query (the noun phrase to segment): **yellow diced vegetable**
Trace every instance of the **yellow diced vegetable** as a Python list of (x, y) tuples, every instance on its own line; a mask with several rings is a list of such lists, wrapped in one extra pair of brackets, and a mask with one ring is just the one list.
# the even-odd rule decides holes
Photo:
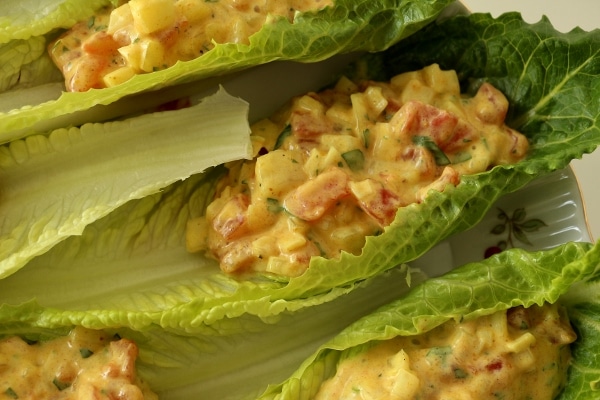
[(129, 3), (135, 28), (142, 34), (148, 34), (167, 28), (175, 23), (176, 19), (176, 11), (174, 3), (172, 0), (131, 0)]
[(295, 159), (293, 151), (275, 150), (257, 159), (255, 168), (256, 180), (257, 185), (256, 190), (257, 197), (263, 201), (268, 198), (274, 198), (279, 199), (290, 190), (306, 180), (306, 176), (302, 169), (302, 164)]
[(306, 240), (304, 236), (298, 233), (291, 232), (285, 235), (284, 235), (277, 241), (279, 248), (282, 252), (291, 252), (300, 248), (306, 244)]
[(108, 26), (107, 31), (108, 35), (113, 35), (117, 31), (121, 29), (127, 28), (133, 24), (133, 18), (130, 7), (129, 3), (125, 3), (125, 4), (115, 9), (111, 12)]
[(453, 70), (442, 71), (438, 64), (433, 64), (422, 69), (423, 82), (440, 93), (453, 94), (459, 96), (460, 94), (460, 85), (455, 71)]
[(136, 71), (142, 71), (141, 67), (142, 49), (139, 43), (134, 43), (129, 45), (121, 47), (118, 50), (121, 55), (125, 58), (127, 65), (131, 68)]
[(151, 72), (165, 67), (164, 54), (164, 49), (161, 43), (155, 40), (148, 39), (141, 42), (140, 46), (141, 48), (141, 54), (140, 67), (143, 71), (147, 72)]
[(210, 4), (203, 0), (179, 0), (174, 4), (178, 14), (182, 15), (190, 22), (194, 22), (202, 20), (211, 15), (211, 9)]
[(122, 83), (132, 78), (136, 74), (135, 70), (130, 67), (122, 67), (108, 74), (103, 77), (104, 84), (108, 87), (112, 87)]

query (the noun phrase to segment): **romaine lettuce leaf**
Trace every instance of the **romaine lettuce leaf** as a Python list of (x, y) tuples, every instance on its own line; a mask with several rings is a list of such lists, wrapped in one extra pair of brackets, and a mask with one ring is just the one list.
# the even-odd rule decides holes
[[(156, 325), (147, 326), (142, 332), (119, 327), (108, 330), (136, 341), (141, 351), (137, 364), (140, 375), (166, 400), (197, 398), (210, 399), (305, 399), (334, 371), (336, 363), (349, 352), (358, 352), (375, 340), (384, 340), (399, 335), (413, 335), (430, 329), (450, 319), (473, 318), (513, 306), (539, 304), (559, 301), (566, 307), (579, 336), (573, 347), (574, 360), (563, 399), (593, 398), (591, 388), (600, 376), (597, 358), (599, 331), (597, 314), (600, 297), (598, 290), (600, 275), (600, 244), (568, 243), (544, 252), (527, 252), (520, 249), (511, 249), (486, 260), (462, 266), (443, 276), (425, 280), (423, 275), (413, 270), (411, 276), (413, 289), (407, 290), (407, 268), (395, 269), (360, 283), (354, 291), (318, 306), (283, 315), (277, 325), (243, 317), (245, 331), (224, 335), (200, 335), (174, 334)], [(40, 311), (30, 302), (15, 308), (0, 306), (0, 335), (19, 334), (37, 340), (66, 334), (68, 326), (50, 330), (20, 319), (21, 315)]]
[(79, 128), (63, 128), (44, 135), (35, 135), (0, 147), (0, 180), (2, 184), (2, 199), (0, 203), (0, 278), (10, 275), (36, 256), (43, 253), (69, 236), (80, 235), (86, 226), (103, 217), (132, 199), (139, 199), (154, 193), (175, 182), (219, 164), (239, 158), (249, 158), (252, 153), (247, 119), (248, 105), (245, 101), (231, 96), (222, 90), (204, 99), (200, 104), (179, 110), (154, 113), (102, 124), (86, 124)]
[(20, 80), (20, 72), (23, 66), (31, 63), (46, 51), (45, 46), (46, 42), (42, 37), (37, 37), (30, 40), (14, 40), (7, 44), (0, 45), (0, 91), (4, 91), (16, 85)]
[(36, 0), (3, 0), (0, 4), (0, 43), (5, 43), (17, 39), (28, 39), (34, 36), (40, 36), (59, 28), (66, 28), (92, 15), (98, 9), (111, 4), (117, 4), (118, 0), (46, 0), (42, 1)]
[[(48, 127), (48, 123), (58, 117), (88, 109), (96, 105), (106, 105), (133, 93), (156, 89), (235, 71), (276, 60), (295, 60), (303, 62), (312, 62), (325, 59), (335, 54), (359, 51), (380, 51), (415, 32), (436, 18), (453, 0), (336, 0), (334, 5), (314, 13), (299, 13), (291, 24), (285, 19), (275, 19), (250, 38), (250, 45), (238, 44), (219, 44), (199, 58), (186, 62), (181, 62), (170, 68), (148, 74), (140, 75), (114, 88), (96, 89), (81, 93), (64, 93), (57, 99), (27, 106), (0, 114), (0, 143), (16, 139)], [(35, 7), (29, 14), (41, 11)]]
[(566, 389), (558, 399), (586, 399), (596, 398), (600, 390), (597, 383), (600, 376), (598, 365), (598, 347), (600, 343), (600, 330), (597, 319), (600, 302), (598, 291), (598, 280), (600, 276), (600, 242), (593, 246), (588, 243), (568, 243), (551, 250), (531, 253), (518, 249), (512, 249), (481, 262), (464, 265), (440, 277), (426, 280), (399, 299), (382, 307), (375, 312), (355, 322), (317, 350), (283, 383), (269, 387), (259, 399), (311, 399), (322, 383), (335, 373), (336, 364), (345, 357), (356, 354), (366, 349), (376, 341), (387, 340), (397, 336), (411, 336), (428, 331), (451, 319), (457, 320), (470, 319), (520, 305), (527, 307), (536, 304), (559, 302), (567, 307), (567, 312), (578, 334), (578, 339), (573, 345), (573, 358)]
[[(536, 177), (566, 166), (570, 160), (594, 149), (600, 141), (598, 122), (600, 111), (594, 77), (600, 72), (598, 32), (585, 33), (580, 31), (564, 34), (555, 31), (547, 20), (530, 26), (515, 14), (507, 14), (496, 20), (487, 15), (459, 17), (426, 29), (386, 52), (367, 57), (368, 71), (384, 73), (394, 59), (400, 67), (406, 54), (406, 68), (418, 68), (435, 60), (447, 68), (456, 68), (465, 85), (484, 79), (492, 80), (509, 96), (512, 106), (509, 124), (515, 124), (532, 142), (532, 150), (527, 159), (515, 165), (499, 166), (485, 173), (463, 177), (461, 184), (442, 193), (432, 191), (424, 202), (400, 209), (393, 224), (377, 237), (369, 237), (361, 255), (344, 254), (337, 261), (314, 257), (308, 271), (302, 276), (287, 280), (264, 276), (232, 277), (222, 274), (214, 260), (186, 253), (184, 243), (184, 227), (186, 219), (202, 214), (211, 194), (214, 176), (197, 175), (162, 192), (130, 203), (116, 210), (84, 231), (82, 236), (70, 238), (44, 255), (32, 260), (26, 268), (0, 282), (0, 301), (13, 306), (36, 298), (35, 312), (19, 316), (22, 322), (49, 328), (77, 324), (96, 328), (126, 326), (140, 330), (156, 325), (175, 332), (222, 334), (244, 329), (242, 315), (275, 322), (280, 314), (326, 302), (350, 292), (359, 283), (403, 263), (417, 259), (442, 240), (475, 225), (500, 196), (522, 187)], [(540, 83), (523, 92), (526, 83), (539, 78)], [(566, 54), (558, 57), (555, 48), (562, 48)], [(540, 69), (547, 71), (542, 80)]]
[[(415, 284), (427, 278), (421, 272), (402, 267), (388, 272), (377, 278), (363, 282), (353, 292), (320, 305), (316, 314), (314, 309), (305, 309), (296, 313), (283, 315), (278, 324), (265, 323), (254, 318), (242, 317), (245, 331), (227, 335), (182, 335), (174, 334), (155, 325), (147, 327), (143, 332), (120, 328), (107, 330), (120, 336), (135, 340), (141, 350), (137, 365), (139, 373), (160, 395), (160, 399), (187, 399), (200, 397), (204, 399), (235, 399), (256, 397), (271, 383), (285, 379), (307, 357), (320, 345), (333, 337), (343, 328), (358, 318), (395, 299), (407, 290), (407, 280)], [(21, 323), (19, 315), (36, 312), (32, 303), (27, 303), (15, 309), (0, 306), (0, 314), (5, 322), (11, 318), (13, 322), (0, 325), (0, 336), (19, 334), (31, 340), (48, 339), (66, 334), (69, 328), (61, 328), (49, 330)], [(6, 313), (14, 313), (14, 319)]]

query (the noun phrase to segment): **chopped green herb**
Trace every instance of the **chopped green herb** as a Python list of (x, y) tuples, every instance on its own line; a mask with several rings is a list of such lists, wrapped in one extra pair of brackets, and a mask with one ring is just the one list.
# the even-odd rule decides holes
[(472, 159), (472, 154), (467, 152), (458, 152), (453, 158), (452, 164), (456, 164), (468, 161), (468, 160)]
[(313, 238), (309, 238), (312, 242), (316, 246), (320, 253), (320, 256), (325, 257), (326, 255), (326, 253), (321, 245), (318, 241), (313, 240)]
[(19, 397), (15, 391), (10, 387), (6, 389), (4, 393), (9, 397), (14, 399), (18, 399)]
[(556, 368), (557, 366), (555, 362), (552, 362), (547, 364), (542, 367), (542, 371), (546, 371), (551, 370)]
[(268, 198), (266, 199), (267, 207), (268, 211), (275, 214), (281, 212), (283, 209), (278, 200), (274, 198)]
[(526, 321), (521, 321), (520, 325), (520, 329), (522, 330), (526, 330), (530, 328), (529, 327)]
[(90, 357), (93, 353), (90, 349), (84, 348), (79, 349), (81, 357), (85, 359)]
[(442, 347), (433, 347), (427, 352), (426, 357), (434, 357), (439, 358), (442, 364), (443, 365), (450, 354), (452, 354), (452, 348), (449, 346), (446, 346)]
[(371, 133), (369, 129), (365, 129), (363, 132), (363, 139), (365, 148), (367, 148), (368, 149), (370, 145), (370, 135)]
[(291, 135), (292, 131), (291, 130), (291, 125), (288, 124), (279, 135), (276, 141), (274, 148), (274, 150), (276, 150), (282, 146), (286, 138)]
[(414, 144), (422, 146), (428, 150), (434, 155), (435, 161), (437, 165), (442, 166), (447, 165), (451, 163), (447, 156), (429, 136), (413, 136), (412, 140)]
[(358, 149), (353, 150), (349, 151), (342, 154), (342, 157), (346, 162), (349, 168), (353, 171), (358, 171), (363, 169), (365, 160), (364, 155), (362, 151)]
[(56, 386), (59, 391), (61, 391), (71, 386), (71, 384), (67, 382), (60, 381), (58, 378), (54, 378), (53, 380), (53, 384)]
[(88, 20), (87, 25), (88, 29), (90, 29), (94, 26), (95, 22), (95, 16), (91, 16)]
[(23, 337), (23, 340), (29, 345), (33, 345), (38, 343), (38, 341), (33, 339), (30, 339), (26, 337)]
[(468, 375), (464, 370), (459, 368), (455, 368), (453, 371), (456, 379), (465, 379)]

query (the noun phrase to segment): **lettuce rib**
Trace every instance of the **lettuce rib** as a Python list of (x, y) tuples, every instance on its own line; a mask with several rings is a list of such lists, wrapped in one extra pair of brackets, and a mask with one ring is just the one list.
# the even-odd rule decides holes
[(44, 135), (35, 135), (0, 147), (0, 181), (2, 185), (2, 199), (0, 203), (0, 277), (6, 277), (19, 269), (32, 258), (43, 253), (69, 236), (81, 234), (85, 227), (129, 201), (150, 195), (177, 181), (216, 165), (235, 159), (251, 156), (247, 103), (221, 91), (196, 105), (186, 109), (151, 114), (103, 124), (86, 124), (79, 128), (63, 128)]

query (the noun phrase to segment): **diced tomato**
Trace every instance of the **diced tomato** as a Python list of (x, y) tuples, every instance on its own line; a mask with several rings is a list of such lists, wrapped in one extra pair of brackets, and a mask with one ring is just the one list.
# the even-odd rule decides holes
[(284, 200), (284, 208), (293, 215), (305, 221), (313, 221), (318, 219), (332, 206), (341, 198), (349, 194), (349, 190), (347, 184), (348, 178), (345, 172), (338, 168), (333, 168), (304, 183), (290, 193)]
[(404, 205), (399, 196), (392, 191), (388, 189), (380, 182), (371, 179), (367, 179), (360, 184), (372, 188), (365, 193), (361, 193), (357, 191), (352, 191), (357, 200), (360, 207), (365, 213), (371, 217), (382, 227), (388, 226), (394, 219), (398, 208)]
[(503, 368), (503, 364), (502, 360), (497, 360), (485, 366), (486, 370), (491, 372), (500, 370)]
[(82, 43), (82, 50), (86, 53), (92, 55), (96, 55), (105, 57), (109, 57), (114, 54), (118, 54), (119, 44), (114, 40), (112, 36), (106, 33), (106, 31), (99, 31), (92, 35), (86, 40)]
[(454, 153), (468, 146), (477, 136), (477, 132), (475, 131), (473, 126), (462, 119), (459, 119), (456, 125), (452, 135), (444, 144), (440, 144), (439, 146), (442, 151), (449, 154)]
[(246, 221), (246, 213), (250, 200), (247, 195), (239, 194), (232, 197), (221, 209), (214, 219), (212, 225), (214, 230), (221, 235), (225, 240), (230, 240), (246, 232), (243, 228)]
[(460, 175), (454, 168), (450, 167), (445, 167), (440, 177), (428, 185), (420, 189), (418, 192), (417, 201), (423, 201), (427, 195), (429, 191), (434, 190), (441, 192), (449, 185), (455, 186), (459, 184), (460, 180)]
[(437, 145), (441, 147), (452, 137), (454, 129), (457, 125), (458, 119), (455, 115), (439, 108), (416, 101), (409, 101), (403, 105), (390, 121), (394, 130), (398, 135), (411, 137), (417, 135), (424, 135), (431, 136)]
[(298, 111), (294, 111), (291, 117), (290, 122), (293, 135), (301, 139), (312, 139), (318, 136), (326, 133), (330, 133), (334, 131), (333, 123), (322, 116), (314, 115), (310, 112)]
[(473, 98), (472, 103), (479, 119), (483, 122), (498, 125), (500, 125), (504, 123), (508, 109), (508, 101), (503, 93), (487, 82), (481, 85), (475, 97)]

